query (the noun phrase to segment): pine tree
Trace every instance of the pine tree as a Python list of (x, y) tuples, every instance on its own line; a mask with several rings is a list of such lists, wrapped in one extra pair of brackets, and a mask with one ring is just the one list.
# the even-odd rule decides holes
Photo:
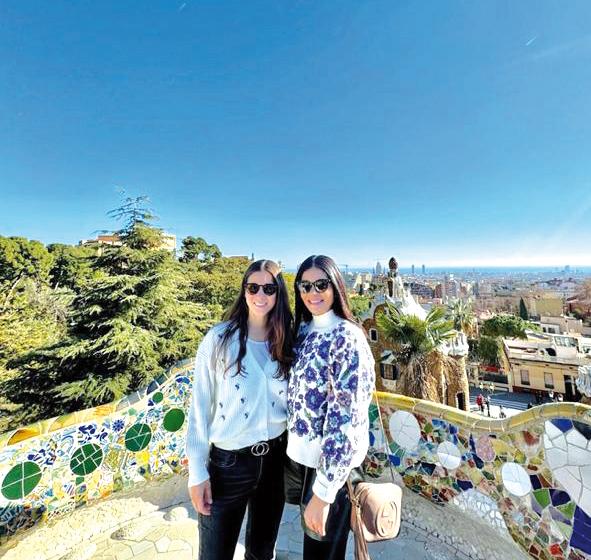
[(520, 298), (519, 309), (519, 315), (523, 320), (527, 321), (529, 320), (529, 316), (526, 305), (523, 299), (524, 298)]
[(211, 323), (206, 306), (189, 301), (189, 285), (181, 268), (169, 251), (161, 249), (162, 231), (153, 225), (154, 215), (145, 207), (146, 197), (126, 200), (125, 204), (110, 214), (124, 221), (123, 227), (116, 233), (124, 243), (120, 247), (110, 246), (92, 264), (96, 274), (81, 286), (75, 297), (67, 336), (58, 343), (33, 351), (8, 365), (21, 371), (21, 375), (2, 386), (11, 401), (27, 406), (27, 422), (112, 401), (142, 387), (176, 361), (194, 354), (199, 341)]

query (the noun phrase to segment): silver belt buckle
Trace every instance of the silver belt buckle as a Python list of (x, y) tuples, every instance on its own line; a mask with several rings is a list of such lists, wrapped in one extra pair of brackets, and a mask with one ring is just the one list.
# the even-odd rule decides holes
[(270, 448), (268, 443), (266, 442), (258, 442), (251, 447), (251, 452), (253, 456), (262, 456), (266, 455), (269, 451)]

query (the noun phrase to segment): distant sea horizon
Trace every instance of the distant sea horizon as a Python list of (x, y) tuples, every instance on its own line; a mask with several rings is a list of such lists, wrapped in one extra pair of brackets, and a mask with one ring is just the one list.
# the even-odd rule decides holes
[[(447, 273), (461, 275), (480, 275), (484, 276), (497, 275), (505, 275), (510, 276), (532, 274), (557, 274), (563, 276), (591, 275), (591, 266), (570, 266), (569, 270), (562, 266), (478, 266), (474, 267), (458, 266), (442, 266), (432, 267), (425, 266), (425, 276)], [(348, 266), (340, 265), (339, 267), (343, 272), (347, 271), (350, 273), (363, 273), (372, 272), (376, 266)], [(400, 267), (398, 270), (401, 275), (412, 275), (412, 267)], [(414, 276), (422, 276), (422, 266), (415, 266), (414, 272)], [(296, 272), (297, 269), (289, 267), (285, 269), (289, 272)], [(382, 265), (385, 272), (388, 270), (386, 266)]]

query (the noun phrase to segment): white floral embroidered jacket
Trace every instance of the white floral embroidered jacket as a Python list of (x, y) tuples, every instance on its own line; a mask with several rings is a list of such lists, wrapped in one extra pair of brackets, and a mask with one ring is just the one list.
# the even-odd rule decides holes
[(375, 387), (374, 360), (365, 335), (361, 328), (329, 312), (323, 315), (313, 317), (312, 322), (301, 330), (296, 347), (296, 359), (290, 373), (287, 404), (288, 410), (288, 456), (296, 462), (317, 469), (313, 492), (324, 501), (332, 503), (338, 490), (345, 484), (351, 470), (363, 463), (369, 444), (369, 427), (368, 410)]

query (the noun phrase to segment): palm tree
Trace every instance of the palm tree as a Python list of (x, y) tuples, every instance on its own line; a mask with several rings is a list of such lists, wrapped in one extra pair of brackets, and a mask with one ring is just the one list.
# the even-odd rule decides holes
[(471, 303), (460, 299), (458, 299), (449, 304), (448, 307), (447, 316), (453, 323), (454, 328), (458, 331), (464, 332), (468, 337), (472, 337), (475, 333), (475, 328), (476, 324), (475, 317)]
[(441, 307), (433, 307), (425, 319), (412, 315), (404, 315), (393, 305), (388, 303), (383, 313), (375, 319), (383, 336), (393, 344), (393, 351), (399, 366), (400, 374), (397, 383), (397, 392), (412, 397), (440, 402), (444, 401), (445, 370), (454, 368), (453, 360), (437, 349), (442, 343), (455, 337), (456, 332), (451, 321), (446, 318), (446, 310)]

